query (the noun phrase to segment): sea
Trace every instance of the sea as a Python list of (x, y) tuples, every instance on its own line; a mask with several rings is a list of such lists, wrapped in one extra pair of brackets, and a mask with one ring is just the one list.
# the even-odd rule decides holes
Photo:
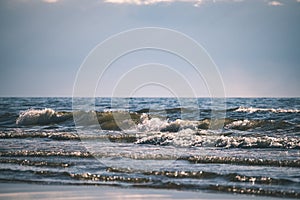
[[(211, 98), (75, 98), (49, 97), (34, 98), (2, 97), (0, 101), (0, 182), (41, 184), (110, 186), (128, 188), (145, 188), (237, 194), (286, 198), (300, 198), (300, 98), (229, 98), (221, 100), (225, 106), (216, 106), (216, 100)], [(74, 105), (79, 99), (81, 103), (79, 107)], [(90, 105), (85, 107), (85, 103)]]

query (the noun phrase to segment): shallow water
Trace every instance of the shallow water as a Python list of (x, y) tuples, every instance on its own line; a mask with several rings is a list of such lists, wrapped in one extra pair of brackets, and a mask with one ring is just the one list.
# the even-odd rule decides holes
[(0, 182), (24, 182), (44, 184), (105, 185), (152, 188), (164, 188), (182, 190), (199, 190), (296, 198), (300, 197), (300, 98), (234, 98), (226, 100), (226, 108), (217, 106), (209, 99), (140, 98), (121, 99), (97, 98), (93, 110), (72, 109), (72, 98), (0, 98)]

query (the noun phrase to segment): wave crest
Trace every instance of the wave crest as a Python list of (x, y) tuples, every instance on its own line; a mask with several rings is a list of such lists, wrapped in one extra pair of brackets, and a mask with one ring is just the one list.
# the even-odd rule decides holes
[(260, 108), (248, 107), (244, 107), (242, 106), (238, 108), (234, 111), (237, 112), (244, 112), (251, 113), (260, 112), (264, 112), (281, 113), (300, 113), (300, 110), (298, 109), (282, 109), (278, 108), (280, 109), (270, 108)]
[(300, 149), (300, 139), (287, 137), (281, 138), (266, 136), (229, 136), (214, 134), (209, 133), (209, 132), (204, 130), (200, 131), (196, 131), (189, 129), (185, 129), (175, 133), (167, 132), (164, 133), (160, 132), (151, 133), (144, 136), (140, 138), (135, 142), (138, 144), (147, 144), (165, 146), (169, 145), (173, 146), (182, 147), (211, 147), (234, 148), (272, 148), (295, 149)]
[(66, 120), (70, 118), (72, 116), (67, 114), (55, 112), (53, 109), (47, 108), (44, 109), (31, 109), (21, 112), (20, 113), (20, 114), (16, 121), (16, 124), (21, 125), (43, 125), (48, 124), (61, 122)]

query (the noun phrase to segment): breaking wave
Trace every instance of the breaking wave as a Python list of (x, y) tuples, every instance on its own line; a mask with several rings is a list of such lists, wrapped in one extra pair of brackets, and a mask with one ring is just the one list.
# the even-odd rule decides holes
[[(6, 131), (0, 132), (0, 138), (26, 138), (30, 137), (43, 138), (48, 138), (54, 140), (89, 140), (105, 138), (112, 142), (159, 145), (163, 146), (192, 147), (212, 147), (235, 148), (271, 148), (300, 149), (300, 138), (293, 135), (282, 136), (287, 132), (281, 130), (299, 129), (299, 125), (282, 120), (256, 119), (233, 119), (229, 118), (216, 120), (215, 118), (213, 123), (224, 123), (224, 130), (213, 130), (209, 129), (212, 119), (192, 120), (185, 120), (181, 119), (171, 120), (157, 116), (151, 116), (150, 114), (124, 111), (88, 112), (78, 111), (76, 114), (80, 116), (82, 120), (88, 121), (89, 113), (93, 112), (96, 116), (102, 130), (107, 130), (104, 134), (100, 132), (91, 135), (84, 132), (79, 135), (71, 132), (39, 131), (35, 132), (31, 131), (24, 132), (20, 131)], [(41, 110), (30, 109), (20, 113), (16, 121), (17, 125), (42, 125), (47, 124), (60, 123), (73, 118), (73, 113), (69, 112), (57, 112), (48, 108)], [(274, 132), (280, 130), (280, 135), (268, 135), (266, 131)], [(264, 134), (259, 133), (260, 129)], [(234, 134), (237, 131), (243, 131), (238, 133)], [(238, 108), (237, 111), (242, 108)]]
[(72, 115), (71, 113), (61, 112), (57, 112), (52, 109), (48, 108), (46, 108), (41, 110), (37, 109), (31, 109), (21, 112), (19, 116), (16, 121), (16, 124), (21, 125), (44, 125), (53, 123), (57, 123), (65, 121), (68, 119), (69, 119), (73, 116)]
[(0, 182), (19, 182), (45, 184), (106, 185), (184, 190), (222, 192), (233, 194), (248, 194), (252, 196), (269, 196), (285, 198), (300, 198), (300, 178), (299, 174), (300, 164), (299, 154), (300, 146), (300, 114), (299, 99), (227, 99), (228, 108), (211, 107), (211, 99), (198, 99), (198, 104), (189, 104), (190, 100), (182, 100), (187, 103), (183, 105), (175, 99), (169, 98), (150, 98), (126, 99), (126, 104), (117, 99), (116, 106), (112, 107), (111, 99), (101, 98), (95, 100), (95, 111), (72, 111), (72, 98), (2, 98), (0, 113)]
[(135, 142), (138, 144), (143, 144), (160, 145), (165, 146), (170, 145), (180, 147), (212, 147), (235, 148), (275, 148), (296, 149), (300, 149), (300, 138), (287, 137), (281, 138), (283, 137), (259, 136), (234, 136), (220, 135), (208, 133), (204, 131), (196, 132), (190, 129), (186, 129), (175, 133), (166, 132), (164, 133), (160, 132), (152, 133), (140, 138)]
[[(240, 130), (242, 131), (260, 128), (260, 129), (269, 130), (282, 129), (295, 126), (295, 124), (282, 120), (260, 119), (234, 119), (230, 118), (222, 119), (213, 119), (213, 121), (208, 118), (197, 120), (171, 119), (157, 115), (151, 115), (148, 113), (144, 113), (140, 111), (136, 112), (120, 111), (107, 111), (101, 112), (95, 111), (83, 112), (85, 111), (67, 112), (58, 112), (46, 107), (45, 109), (31, 109), (21, 112), (20, 113), (16, 120), (16, 124), (21, 126), (34, 125), (43, 125), (58, 124), (67, 121), (73, 123), (73, 115), (77, 116), (76, 118), (80, 124), (88, 125), (93, 125), (94, 122), (91, 116), (96, 116), (99, 124), (102, 130), (112, 130), (117, 131), (133, 129), (142, 132), (149, 131), (172, 132), (177, 132), (181, 130), (188, 129), (197, 130), (210, 128), (211, 123), (216, 124), (220, 123), (226, 129)], [(236, 108), (234, 112), (262, 112), (269, 111), (269, 109), (246, 108), (240, 107), (241, 108)], [(299, 112), (299, 110), (279, 110), (271, 109), (272, 112)], [(146, 112), (148, 110), (142, 110)]]
[[(211, 119), (205, 119), (197, 121), (186, 120), (178, 119), (171, 121), (167, 119), (156, 118), (156, 117), (152, 118), (148, 115), (142, 114), (140, 122), (137, 127), (139, 131), (149, 131), (172, 132), (177, 132), (181, 130), (187, 129), (196, 130), (196, 131), (204, 129), (209, 129), (212, 121)], [(225, 119), (213, 119), (215, 123), (223, 123), (225, 129), (241, 130), (242, 131), (256, 129), (258, 128), (266, 130), (272, 130), (288, 128), (295, 126), (287, 121), (279, 120), (275, 120), (243, 119), (235, 119), (227, 118)]]
[(244, 112), (251, 113), (260, 112), (264, 112), (281, 113), (300, 113), (300, 110), (298, 109), (282, 109), (278, 108), (280, 109), (270, 108), (262, 108), (246, 107), (242, 107), (242, 106), (238, 108), (234, 111), (239, 112)]

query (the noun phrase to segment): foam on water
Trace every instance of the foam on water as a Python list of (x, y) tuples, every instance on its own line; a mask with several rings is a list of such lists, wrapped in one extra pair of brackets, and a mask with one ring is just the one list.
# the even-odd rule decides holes
[(20, 114), (16, 121), (16, 124), (21, 125), (40, 125), (53, 123), (57, 123), (63, 121), (71, 117), (69, 115), (65, 115), (62, 113), (55, 112), (53, 109), (47, 108), (45, 108), (41, 110), (37, 109), (31, 109), (24, 111), (20, 112)]
[(280, 109), (270, 108), (262, 108), (248, 107), (244, 107), (242, 106), (235, 110), (237, 112), (244, 112), (251, 113), (260, 112), (264, 112), (281, 113), (299, 113), (300, 111), (300, 110), (296, 109), (282, 109), (278, 108)]
[(201, 122), (186, 120), (176, 119), (175, 121), (171, 121), (167, 119), (163, 119), (155, 117), (151, 117), (148, 115), (144, 113), (141, 117), (141, 123), (139, 123), (137, 127), (138, 131), (153, 131), (172, 132), (176, 132), (183, 129), (194, 129), (192, 130), (198, 129), (198, 126)]
[[(279, 130), (292, 127), (293, 125), (285, 121), (249, 119), (232, 119), (228, 118), (224, 120), (224, 130), (208, 130), (211, 119), (205, 119), (197, 121), (178, 119), (172, 121), (168, 119), (151, 115), (144, 113), (139, 113), (123, 111), (115, 111), (93, 112), (97, 117), (101, 129), (106, 130), (117, 131), (118, 134), (103, 134), (100, 132), (91, 136), (85, 133), (78, 135), (66, 132), (32, 132), (28, 133), (24, 132), (0, 132), (0, 138), (19, 138), (32, 137), (49, 138), (55, 140), (71, 140), (105, 138), (112, 142), (123, 142), (141, 144), (147, 144), (164, 146), (189, 147), (212, 147), (235, 148), (273, 148), (300, 149), (300, 138), (288, 136), (284, 137), (278, 136), (270, 136), (262, 134), (249, 134), (253, 130)], [(45, 124), (58, 123), (70, 118), (73, 113), (60, 113), (48, 108), (41, 110), (36, 110), (32, 109), (21, 112), (16, 121), (18, 125)], [(248, 131), (247, 135), (232, 135), (232, 131), (236, 130), (243, 131)], [(88, 121), (89, 112), (78, 112), (83, 119)], [(131, 130), (130, 134), (121, 132)], [(118, 124), (115, 120), (116, 115), (118, 118)], [(127, 120), (128, 115), (133, 121)]]
[[(208, 129), (212, 121), (208, 118), (200, 120), (174, 119), (172, 120), (165, 117), (156, 115), (154, 116), (146, 113), (142, 113), (123, 111), (103, 111), (105, 112), (91, 111), (87, 112), (83, 111), (78, 111), (74, 113), (70, 112), (58, 112), (49, 108), (43, 109), (31, 109), (21, 112), (16, 120), (16, 124), (21, 126), (32, 125), (42, 125), (57, 124), (72, 119), (74, 114), (77, 116), (77, 121), (87, 126), (95, 125), (94, 117), (95, 115), (102, 130), (113, 130), (118, 131), (131, 129), (140, 132), (158, 131), (161, 132), (177, 132), (181, 130), (188, 129), (196, 130)], [(295, 128), (299, 127), (296, 123), (292, 124), (291, 122), (284, 120), (262, 119), (243, 119), (227, 118), (225, 119), (214, 119), (214, 123), (224, 123), (224, 128), (227, 129), (239, 130), (244, 131), (253, 129), (274, 130), (289, 128)], [(235, 111), (244, 112), (240, 108)], [(252, 109), (248, 112), (254, 112)], [(255, 112), (259, 112), (255, 108)], [(295, 113), (297, 110), (293, 110)]]
[(169, 132), (160, 132), (148, 133), (146, 136), (142, 137), (136, 141), (137, 144), (141, 144), (164, 145), (171, 145), (179, 147), (212, 147), (235, 148), (277, 148), (296, 149), (300, 149), (300, 138), (286, 137), (255, 136), (230, 136), (220, 135), (203, 131), (198, 132), (191, 129), (185, 129), (175, 133)]

